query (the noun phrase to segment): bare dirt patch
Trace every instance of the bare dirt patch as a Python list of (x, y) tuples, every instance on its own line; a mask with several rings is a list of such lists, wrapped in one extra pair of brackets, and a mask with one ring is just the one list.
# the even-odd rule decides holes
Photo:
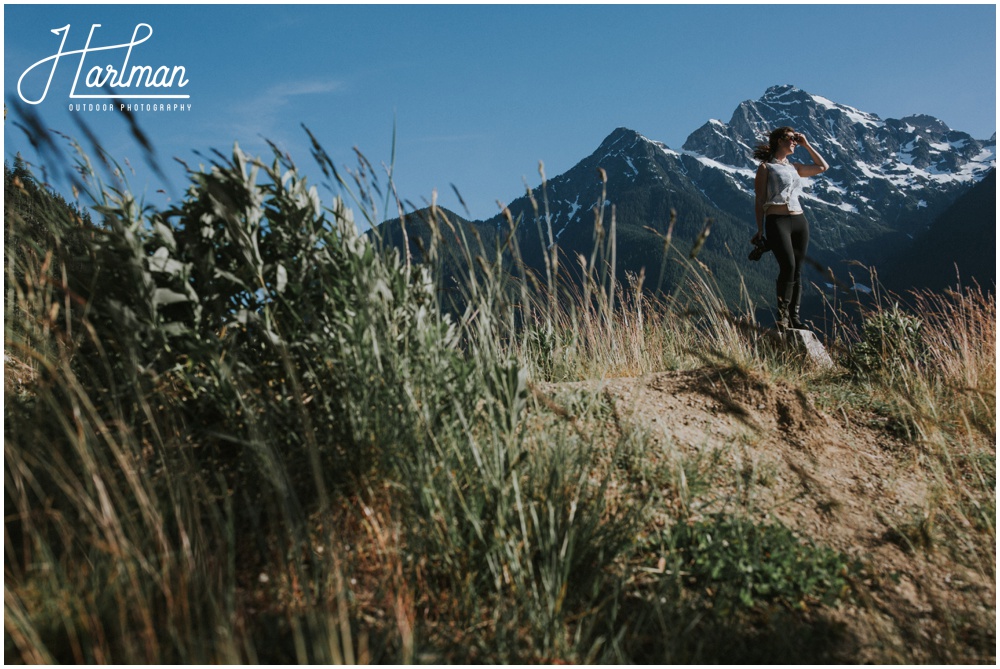
[[(544, 386), (540, 390), (551, 397), (571, 389), (605, 393), (618, 419), (646, 431), (655, 447), (651, 457), (700, 458), (718, 464), (707, 473), (710, 494), (702, 494), (706, 511), (745, 512), (763, 521), (777, 520), (801, 534), (862, 561), (868, 578), (857, 584), (857, 601), (829, 614), (847, 626), (857, 646), (849, 654), (855, 662), (919, 662), (926, 661), (991, 662), (995, 660), (995, 571), (980, 565), (993, 563), (995, 556), (978, 555), (978, 560), (963, 559), (936, 525), (969, 523), (963, 518), (945, 518), (933, 500), (943, 481), (934, 475), (921, 448), (882, 427), (876, 417), (855, 409), (830, 412), (819, 409), (809, 392), (734, 369), (707, 369), (658, 373), (643, 377)], [(938, 531), (937, 539), (922, 535)]]

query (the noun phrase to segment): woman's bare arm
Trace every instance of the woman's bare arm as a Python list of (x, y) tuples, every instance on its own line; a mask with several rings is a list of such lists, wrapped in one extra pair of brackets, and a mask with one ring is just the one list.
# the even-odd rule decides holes
[(804, 147), (810, 155), (813, 161), (814, 165), (795, 164), (796, 170), (801, 177), (812, 177), (828, 170), (829, 166), (826, 162), (809, 143), (805, 136), (799, 133), (798, 138), (799, 145)]

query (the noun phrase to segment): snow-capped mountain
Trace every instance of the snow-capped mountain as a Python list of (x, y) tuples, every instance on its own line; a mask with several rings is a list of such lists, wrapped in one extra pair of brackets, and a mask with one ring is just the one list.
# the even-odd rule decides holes
[[(543, 250), (557, 243), (565, 259), (561, 267), (577, 267), (577, 257), (590, 257), (594, 240), (595, 208), (604, 206), (604, 225), (608, 227), (613, 211), (617, 233), (616, 265), (620, 275), (645, 268), (648, 284), (657, 285), (663, 261), (663, 237), (673, 210), (677, 215), (671, 247), (686, 253), (711, 218), (711, 233), (698, 258), (712, 271), (724, 293), (733, 299), (745, 286), (754, 297), (771, 297), (774, 284), (773, 261), (748, 262), (749, 240), (754, 233), (753, 184), (756, 165), (751, 153), (773, 128), (788, 125), (803, 133), (831, 166), (827, 172), (809, 180), (804, 201), (811, 226), (810, 258), (849, 281), (847, 260), (876, 266), (903, 253), (954, 201), (995, 168), (995, 135), (987, 140), (976, 139), (930, 116), (917, 115), (888, 120), (787, 85), (770, 87), (760, 99), (740, 102), (728, 123), (712, 119), (691, 134), (678, 151), (628, 128), (616, 128), (593, 153), (569, 170), (507, 206), (515, 220), (521, 219), (518, 244), (526, 264), (544, 269)], [(486, 230), (501, 231), (508, 225), (500, 214), (490, 220), (473, 224)], [(994, 230), (991, 239), (962, 239), (963, 244), (996, 246), (994, 226), (975, 226), (975, 230)], [(675, 265), (669, 262), (662, 285), (669, 290)], [(799, 148), (792, 161), (811, 162), (806, 150)]]
[[(614, 204), (618, 233), (619, 267), (637, 272), (640, 266), (659, 269), (659, 243), (654, 230), (662, 233), (673, 209), (677, 212), (676, 245), (691, 244), (709, 218), (714, 220), (705, 263), (724, 274), (740, 260), (739, 272), (753, 282), (755, 273), (770, 277), (772, 267), (743, 262), (755, 227), (753, 210), (754, 148), (773, 128), (788, 125), (805, 134), (832, 167), (825, 173), (810, 180), (804, 200), (811, 223), (811, 257), (826, 265), (841, 267), (846, 259), (874, 265), (897, 253), (925, 230), (952, 202), (995, 167), (995, 137), (980, 141), (930, 116), (919, 115), (887, 120), (790, 86), (774, 86), (759, 99), (741, 102), (728, 123), (712, 119), (691, 134), (679, 151), (624, 127), (609, 134), (594, 153), (534, 192), (535, 205), (525, 196), (508, 205), (512, 213), (533, 222), (537, 205), (542, 234), (531, 224), (522, 227), (523, 249), (551, 236), (569, 255), (588, 254), (592, 247), (594, 207), (604, 199), (607, 218)], [(791, 160), (810, 163), (809, 155), (800, 147)], [(607, 185), (601, 184), (598, 169), (607, 175)], [(994, 245), (995, 239), (974, 241)], [(503, 225), (500, 216), (489, 222)]]

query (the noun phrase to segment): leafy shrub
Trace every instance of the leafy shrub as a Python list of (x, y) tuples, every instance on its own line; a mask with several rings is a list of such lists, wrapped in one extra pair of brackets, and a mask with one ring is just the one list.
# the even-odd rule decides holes
[[(382, 252), (375, 238), (360, 233), (349, 208), (337, 197), (329, 208), (321, 205), (316, 187), (308, 185), (288, 159), (278, 154), (270, 166), (248, 159), (237, 146), (230, 159), (214, 162), (208, 171), (191, 173), (192, 184), (180, 205), (163, 212), (141, 212), (127, 195), (103, 194), (101, 231), (86, 258), (90, 284), (99, 281), (102, 289), (88, 292), (87, 317), (112, 378), (86, 370), (96, 394), (115, 388), (120, 398), (139, 387), (170, 387), (168, 398), (179, 411), (205, 464), (228, 475), (231, 485), (250, 476), (281, 471), (323, 473), (324, 481), (305, 475), (296, 493), (313, 497), (328, 485), (344, 485), (380, 466), (392, 467), (394, 449), (414, 440), (420, 417), (415, 409), (426, 389), (451, 386), (443, 381), (459, 376), (457, 327), (437, 309), (433, 280), (427, 267), (405, 265), (395, 252)], [(94, 366), (97, 355), (81, 355), (78, 364)], [(297, 481), (270, 481), (285, 488)]]
[(805, 540), (780, 523), (758, 524), (745, 517), (714, 514), (702, 519), (679, 518), (675, 523), (642, 538), (634, 548), (633, 559), (643, 566), (635, 572), (628, 594), (607, 624), (606, 634), (616, 638), (617, 654), (642, 663), (683, 664), (731, 663), (740, 664), (835, 662), (844, 637), (841, 626), (816, 610), (825, 605), (832, 605), (849, 596), (851, 579), (861, 567), (840, 553)]
[(866, 317), (863, 323), (860, 341), (851, 348), (848, 357), (848, 366), (863, 374), (883, 373), (890, 374), (901, 372), (907, 363), (918, 363), (924, 358), (925, 350), (922, 335), (923, 321), (919, 318), (903, 311), (897, 303), (887, 310), (880, 310)]
[(802, 539), (782, 524), (756, 524), (748, 520), (728, 515), (714, 515), (708, 519), (692, 523), (679, 523), (665, 533), (665, 549), (684, 588), (710, 601), (718, 614), (761, 605), (779, 604), (799, 609), (811, 603), (832, 603), (849, 592), (848, 577), (855, 565), (842, 554)]

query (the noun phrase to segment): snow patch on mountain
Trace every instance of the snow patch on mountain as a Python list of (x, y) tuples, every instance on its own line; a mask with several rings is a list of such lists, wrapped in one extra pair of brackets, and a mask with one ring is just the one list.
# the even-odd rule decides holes
[(727, 173), (733, 175), (738, 175), (745, 178), (753, 179), (755, 175), (755, 170), (751, 169), (738, 167), (726, 164), (691, 151), (684, 151), (684, 154), (689, 156), (695, 159), (699, 162), (707, 166)]
[(632, 171), (632, 175), (631, 176), (633, 179), (640, 174), (639, 170), (635, 166), (631, 158), (626, 155), (622, 155), (626, 163)]
[[(874, 128), (884, 127), (884, 123), (876, 116), (845, 105), (839, 104), (821, 96), (815, 95), (810, 95), (811, 99), (825, 109), (836, 110), (844, 113), (851, 122), (860, 124), (867, 127)], [(827, 123), (832, 123), (829, 119)]]
[(582, 208), (579, 202), (579, 194), (577, 194), (576, 199), (571, 203), (566, 201), (570, 208), (568, 214), (568, 219), (573, 220), (576, 216), (577, 212)]

